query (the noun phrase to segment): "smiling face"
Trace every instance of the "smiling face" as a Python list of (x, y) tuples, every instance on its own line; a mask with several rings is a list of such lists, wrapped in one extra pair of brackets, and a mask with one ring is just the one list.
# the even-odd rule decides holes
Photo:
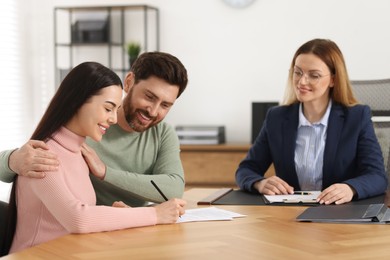
[(138, 83), (134, 84), (134, 78), (131, 76), (127, 78), (125, 89), (128, 93), (122, 103), (122, 107), (119, 111), (119, 125), (126, 131), (130, 131), (142, 132), (157, 124), (163, 120), (176, 100), (179, 91), (179, 87), (175, 85), (171, 85), (163, 80), (153, 76), (145, 80), (140, 80)]
[(86, 101), (72, 118), (65, 126), (67, 128), (71, 131), (81, 136), (87, 136), (96, 141), (100, 141), (105, 133), (109, 126), (117, 122), (117, 111), (121, 103), (122, 95), (122, 88), (116, 85), (112, 85), (101, 89), (97, 94), (91, 97)]
[(301, 102), (305, 103), (320, 104), (328, 104), (330, 97), (329, 93), (331, 88), (333, 87), (333, 79), (328, 67), (320, 58), (313, 54), (301, 54), (296, 58), (293, 75), (293, 80), (294, 88), (297, 98)]

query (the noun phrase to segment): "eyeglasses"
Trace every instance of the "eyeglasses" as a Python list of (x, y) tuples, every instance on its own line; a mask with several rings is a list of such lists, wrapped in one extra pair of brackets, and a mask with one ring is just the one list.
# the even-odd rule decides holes
[(322, 75), (321, 75), (315, 72), (311, 72), (308, 74), (305, 73), (298, 69), (294, 69), (293, 72), (293, 81), (295, 82), (299, 82), (302, 78), (304, 76), (307, 83), (314, 85), (318, 83), (321, 78), (331, 75), (332, 74)]

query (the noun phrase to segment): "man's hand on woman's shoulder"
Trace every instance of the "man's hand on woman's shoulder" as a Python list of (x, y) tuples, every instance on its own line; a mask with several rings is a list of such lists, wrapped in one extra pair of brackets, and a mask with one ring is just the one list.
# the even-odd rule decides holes
[(13, 171), (19, 175), (24, 176), (35, 178), (41, 178), (45, 177), (45, 172), (49, 171), (53, 171), (58, 169), (59, 162), (57, 158), (57, 155), (49, 151), (49, 149), (46, 144), (42, 141), (33, 140), (29, 140), (26, 144), (12, 152), (9, 158), (9, 168)]

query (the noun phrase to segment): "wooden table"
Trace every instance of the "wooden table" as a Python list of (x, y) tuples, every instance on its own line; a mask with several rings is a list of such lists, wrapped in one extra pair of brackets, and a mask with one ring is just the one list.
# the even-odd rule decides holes
[[(66, 258), (77, 259), (212, 259), (233, 259), (237, 260), (248, 259), (370, 259), (390, 259), (390, 227), (386, 225), (301, 223), (295, 221), (296, 216), (303, 211), (306, 207), (284, 206), (219, 206), (217, 207), (248, 215), (244, 218), (238, 218), (231, 221), (197, 222), (137, 228), (118, 231), (79, 235), (68, 235), (44, 244), (8, 256), (3, 259), (37, 259), (41, 258), (50, 259)], [(185, 192), (189, 207), (196, 207), (196, 202), (217, 190), (215, 189), (192, 189)]]

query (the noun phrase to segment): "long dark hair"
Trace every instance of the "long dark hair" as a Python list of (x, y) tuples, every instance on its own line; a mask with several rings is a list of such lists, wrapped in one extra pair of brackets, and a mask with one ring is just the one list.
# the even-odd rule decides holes
[[(123, 88), (120, 78), (112, 71), (99, 63), (93, 62), (84, 62), (73, 68), (61, 83), (39, 123), (30, 139), (46, 141), (61, 127), (67, 123), (77, 112), (84, 103), (92, 96), (99, 94), (100, 90), (106, 87), (114, 85)], [(13, 238), (16, 230), (17, 219), (16, 192), (17, 178), (16, 176), (11, 191), (7, 215), (7, 228), (3, 243), (1, 246), (1, 256), (8, 254), (11, 247)]]
[(66, 124), (75, 114), (86, 101), (92, 96), (96, 95), (103, 88), (113, 85), (117, 85), (123, 88), (120, 78), (112, 71), (99, 63), (93, 62), (84, 62), (72, 69), (62, 82), (56, 93), (52, 99), (45, 113), (31, 137), (31, 139), (45, 141), (62, 126)]

